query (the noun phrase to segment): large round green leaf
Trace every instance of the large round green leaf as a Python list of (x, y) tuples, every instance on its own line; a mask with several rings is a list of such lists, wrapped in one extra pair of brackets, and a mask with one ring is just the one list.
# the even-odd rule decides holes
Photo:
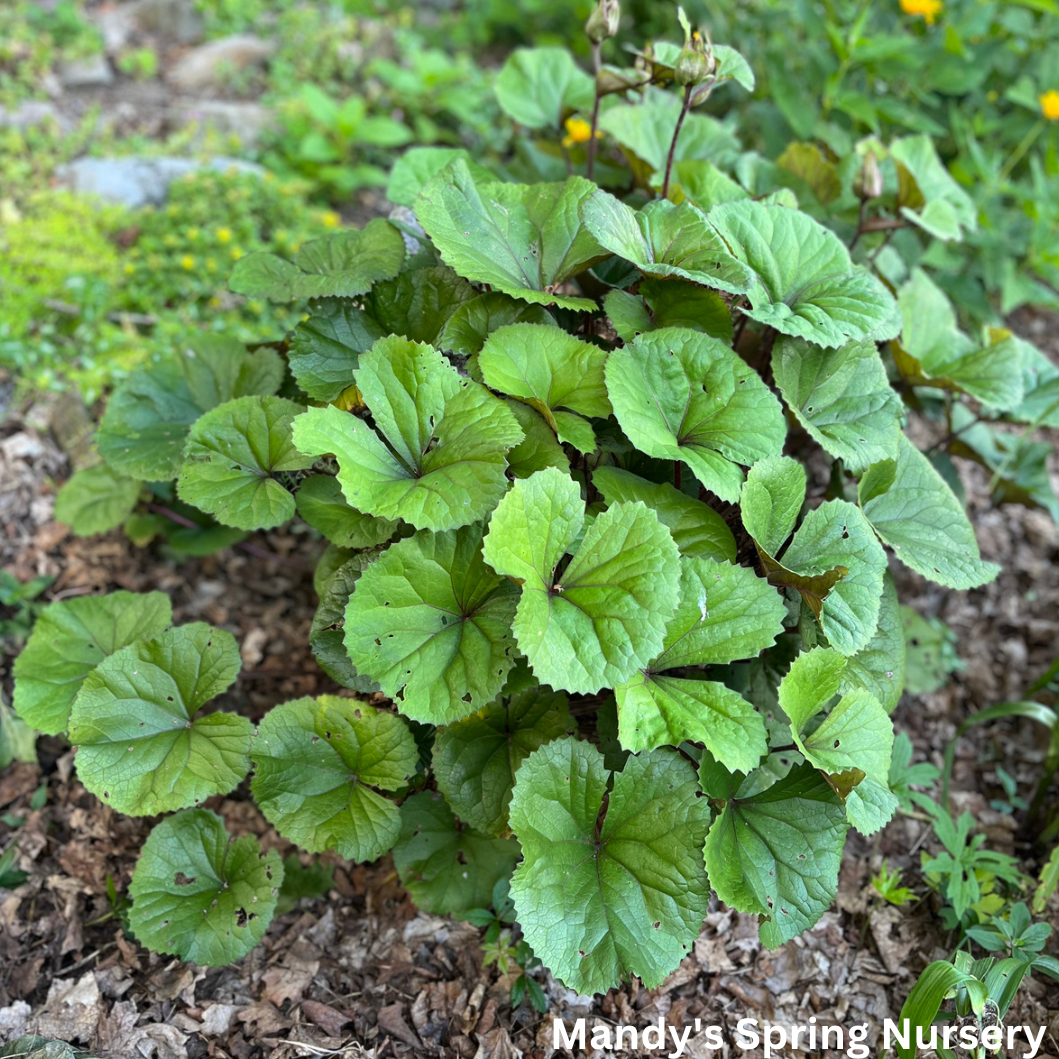
[(487, 907), (491, 903), (493, 887), (509, 875), (519, 857), (519, 845), (513, 840), (487, 836), (470, 829), (459, 828), (450, 808), (438, 793), (425, 791), (411, 796), (401, 806), (401, 835), (392, 855), (402, 883), (420, 909), (439, 915), (459, 914), (473, 908)]
[(594, 94), (593, 79), (577, 66), (569, 50), (564, 47), (518, 48), (509, 55), (495, 80), (494, 91), (501, 108), (519, 124), (529, 129), (546, 129), (557, 131), (565, 114), (591, 107)]
[(155, 952), (176, 954), (183, 960), (207, 966), (223, 966), (244, 957), (262, 939), (272, 919), (283, 878), (283, 864), (274, 849), (264, 854), (255, 838), (246, 835), (232, 840), (219, 816), (203, 809), (188, 809), (156, 824), (144, 845), (129, 887), (133, 902), (129, 920), (138, 940)]
[(492, 701), (502, 689), (516, 656), (511, 626), (518, 593), (509, 581), (493, 573), (482, 560), (482, 526), (478, 524), (439, 534), (424, 531), (393, 546), (367, 568), (356, 583), (345, 615), (345, 644), (356, 670), (375, 679), (403, 713), (417, 720), (439, 725), (460, 719)]
[(435, 530), (454, 529), (485, 517), (506, 490), (506, 452), (522, 438), (522, 430), (506, 405), (478, 384), (461, 377), (435, 349), (396, 337), (381, 339), (362, 359), (355, 378), (375, 421), (374, 430), (363, 420), (331, 406), (311, 409), (294, 421), (294, 439), (303, 452), (335, 455), (339, 462), (338, 478), (348, 503), (358, 510), (387, 519), (404, 519), (416, 527)]
[(304, 407), (278, 397), (249, 397), (229, 401), (201, 417), (191, 429), (177, 485), (180, 498), (208, 513), (225, 525), (244, 530), (272, 528), (290, 519), (296, 510), (294, 496), (275, 478), (278, 473), (309, 468), (314, 460), (296, 449), (291, 436), (291, 423)]
[(974, 532), (960, 503), (927, 458), (902, 434), (899, 440), (897, 459), (884, 461), (871, 467), (859, 485), (860, 504), (871, 525), (904, 564), (929, 579), (951, 588), (962, 589), (973, 588), (993, 580), (999, 572), (998, 565), (981, 560)]
[(762, 792), (742, 797), (736, 781), (724, 800), (724, 807), (713, 823), (703, 847), (710, 884), (722, 901), (739, 911), (761, 915), (760, 938), (767, 947), (775, 948), (813, 926), (830, 906), (835, 897), (847, 824), (841, 803), (827, 781), (811, 766), (805, 763)]
[(576, 727), (569, 712), (566, 694), (535, 685), (504, 696), (476, 713), (438, 731), (434, 744), (433, 765), (439, 788), (460, 818), (479, 831), (499, 835), (507, 829), (508, 810), (517, 770), (524, 759), (543, 744), (570, 732)]
[(607, 388), (619, 423), (635, 446), (650, 456), (686, 462), (701, 484), (729, 502), (737, 501), (743, 480), (740, 464), (748, 466), (767, 456), (779, 454), (787, 434), (782, 407), (755, 372), (721, 340), (684, 328), (673, 328), (646, 333), (610, 355), (606, 369)]
[(71, 705), (84, 680), (102, 660), (134, 642), (159, 635), (169, 626), (172, 616), (171, 600), (163, 593), (157, 591), (142, 595), (118, 590), (107, 595), (78, 597), (50, 604), (38, 618), (24, 649), (15, 661), (13, 706), (20, 717), (38, 731), (53, 735), (64, 732), (68, 725)]
[(517, 481), (495, 510), (484, 545), (485, 559), (496, 571), (524, 583), (513, 627), (519, 645), (540, 682), (571, 691), (592, 693), (628, 680), (661, 650), (665, 626), (676, 605), (680, 557), (669, 531), (643, 503), (614, 503), (590, 524), (567, 569), (557, 574), (557, 566), (581, 533), (586, 518), (578, 484), (554, 467)]
[(601, 753), (583, 740), (559, 739), (539, 748), (519, 768), (510, 810), (511, 825), (522, 846), (523, 858), (510, 887), (520, 925), (534, 952), (564, 984), (582, 993), (605, 992), (630, 973), (638, 975), (649, 989), (658, 986), (688, 952), (699, 933), (710, 899), (701, 851), (709, 819), (707, 800), (699, 797), (693, 767), (675, 752), (659, 750), (630, 757), (607, 796), (607, 774)]
[(446, 263), (471, 282), (485, 284), (517, 298), (533, 303), (592, 311), (596, 307), (593, 300), (556, 294), (555, 288), (608, 256), (580, 221), (579, 204), (595, 191), (595, 185), (581, 177), (571, 177), (564, 182), (528, 185), (493, 183), (478, 185), (464, 160), (456, 159), (424, 187), (416, 203), (416, 216)]
[(54, 515), (56, 521), (69, 525), (75, 536), (91, 536), (107, 532), (121, 524), (135, 507), (141, 492), (142, 482), (121, 475), (104, 463), (77, 471), (61, 488), (56, 497)]
[(724, 240), (732, 254), (750, 268), (752, 274), (747, 315), (783, 334), (799, 337), (825, 347), (836, 347), (863, 338), (892, 339), (901, 325), (896, 303), (883, 284), (868, 272), (852, 264), (847, 249), (838, 237), (806, 214), (786, 207), (743, 200), (714, 206), (707, 219)]
[(248, 719), (229, 713), (198, 714), (201, 707), (233, 683), (240, 667), (239, 650), (232, 634), (195, 622), (165, 632), (153, 639), (135, 642), (104, 659), (84, 681), (71, 710), (69, 736), (77, 747), (76, 764), (79, 778), (86, 788), (118, 811), (130, 815), (151, 815), (193, 805), (212, 795), (230, 792), (247, 775), (252, 727)]
[(398, 807), (381, 792), (396, 792), (415, 771), (419, 751), (405, 721), (356, 700), (324, 695), (317, 699), (303, 698), (276, 706), (263, 717), (250, 752), (255, 771), (250, 790), (264, 814), (282, 835), (310, 852), (334, 851), (353, 861), (373, 861), (393, 846), (401, 830)]

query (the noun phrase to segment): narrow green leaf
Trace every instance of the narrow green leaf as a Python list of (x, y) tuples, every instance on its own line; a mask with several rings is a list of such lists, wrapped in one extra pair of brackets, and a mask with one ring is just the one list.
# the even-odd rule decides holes
[(352, 663), (345, 646), (345, 614), (357, 580), (376, 556), (369, 552), (351, 556), (350, 552), (342, 552), (347, 559), (325, 575), (316, 589), (320, 599), (310, 630), (309, 642), (316, 661), (328, 676), (341, 685), (365, 694), (380, 691), (379, 686), (370, 676), (358, 672)]

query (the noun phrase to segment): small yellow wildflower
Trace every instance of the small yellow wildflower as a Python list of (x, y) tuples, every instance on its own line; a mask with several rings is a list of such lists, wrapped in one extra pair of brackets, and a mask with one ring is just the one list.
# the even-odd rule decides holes
[(915, 17), (922, 17), (928, 25), (933, 25), (943, 8), (942, 0), (900, 0), (901, 10), (907, 15)]
[[(565, 121), (566, 134), (562, 142), (564, 147), (569, 148), (575, 145), (587, 143), (592, 138), (592, 129), (590, 123), (581, 118), (570, 118)], [(602, 137), (602, 132), (596, 129), (596, 138)]]
[(326, 228), (333, 229), (338, 227), (340, 223), (340, 217), (335, 211), (325, 211), (321, 217), (322, 222)]
[(231, 241), (232, 235), (231, 230), (225, 226), (217, 230), (216, 237), (221, 244), (226, 244)]
[(1059, 121), (1059, 90), (1052, 89), (1040, 95), (1039, 100), (1044, 118), (1050, 121)]
[(240, 247), (236, 246), (231, 248), (230, 255), (233, 261), (236, 261), (245, 255), (245, 251)]
[(131, 262), (127, 262), (124, 266), (124, 273), (129, 276), (135, 272), (135, 266)]
[(187, 230), (187, 236), (190, 240), (195, 241), (199, 238), (200, 232), (197, 227), (192, 227)]
[(181, 265), (185, 270), (190, 271), (194, 269), (196, 264), (194, 256), (186, 255), (181, 259)]

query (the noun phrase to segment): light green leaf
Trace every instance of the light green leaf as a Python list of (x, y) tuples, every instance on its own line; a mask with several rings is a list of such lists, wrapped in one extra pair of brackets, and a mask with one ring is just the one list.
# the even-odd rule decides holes
[(327, 299), (318, 305), (312, 315), (295, 329), (288, 354), (291, 370), (301, 389), (313, 400), (331, 402), (353, 383), (353, 373), (359, 363), (359, 357), (387, 332), (370, 316), (362, 310), (337, 299)]
[(357, 549), (372, 548), (389, 540), (398, 530), (398, 523), (362, 513), (346, 503), (337, 479), (327, 474), (315, 474), (301, 482), (296, 498), (297, 512), (306, 522), (334, 544), (342, 548)]
[(188, 337), (173, 356), (138, 370), (118, 386), (108, 402), (96, 440), (101, 456), (119, 473), (150, 481), (164, 481), (176, 476), (190, 425), (203, 413), (237, 397), (275, 394), (283, 380), (284, 364), (273, 349), (262, 349), (249, 355), (241, 343), (219, 335), (201, 334)]
[(776, 381), (784, 398), (798, 420), (811, 436), (833, 456), (841, 459), (854, 472), (864, 471), (872, 463), (895, 456), (903, 408), (900, 399), (890, 386), (874, 342), (864, 340), (850, 343), (833, 350), (824, 350), (801, 339), (781, 337), (774, 346), (772, 363)]
[(237, 260), (229, 282), (230, 289), (236, 293), (281, 302), (323, 297), (356, 297), (369, 291), (374, 283), (397, 275), (404, 260), (405, 248), (401, 233), (386, 220), (376, 217), (361, 230), (343, 230), (306, 243), (290, 262), (270, 253), (258, 252), (249, 254)]
[(655, 512), (660, 522), (668, 528), (680, 552), (689, 557), (734, 562), (736, 558), (736, 544), (733, 535), (722, 517), (706, 504), (689, 496), (665, 483), (653, 483), (617, 467), (598, 467), (592, 474), (592, 483), (608, 503), (641, 501)]
[(483, 527), (479, 524), (444, 533), (421, 532), (392, 546), (360, 575), (345, 614), (345, 644), (356, 670), (375, 679), (403, 713), (419, 721), (442, 724), (460, 719), (492, 701), (501, 690), (516, 656), (510, 624), (515, 614), (516, 592), (513, 584), (489, 570), (481, 559)]
[(930, 135), (923, 134), (894, 140), (890, 145), (890, 155), (905, 172), (899, 170), (900, 182), (899, 201), (902, 215), (938, 239), (960, 239), (963, 230), (973, 231), (977, 230), (977, 213), (973, 200), (949, 173), (939, 158)]
[(869, 836), (878, 831), (892, 820), (899, 806), (899, 800), (891, 791), (886, 783), (870, 777), (865, 777), (846, 795), (845, 804), (847, 818), (850, 824), (863, 835)]
[(878, 624), (876, 631), (866, 646), (848, 659), (840, 690), (844, 692), (857, 688), (863, 688), (875, 696), (889, 715), (896, 708), (905, 684), (905, 664), (906, 654), (905, 639), (895, 584), (888, 571), (884, 576)]
[(747, 200), (722, 204), (711, 210), (707, 218), (726, 243), (730, 252), (752, 270), (747, 316), (784, 334), (799, 337), (821, 346), (836, 347), (863, 338), (883, 339), (895, 336), (898, 326), (896, 304), (886, 288), (870, 273), (852, 265), (847, 250), (835, 234), (797, 210)]
[(232, 635), (199, 622), (169, 630), (152, 639), (138, 641), (108, 656), (85, 679), (71, 709), (69, 736), (78, 749), (76, 760), (78, 775), (84, 786), (116, 811), (137, 817), (188, 807), (212, 795), (229, 793), (246, 776), (252, 726), (245, 718), (229, 713), (198, 714), (202, 706), (233, 683), (240, 667), (239, 650)]
[(777, 556), (793, 531), (805, 499), (807, 478), (804, 467), (794, 459), (782, 456), (774, 456), (757, 462), (749, 472), (740, 497), (740, 510), (744, 526), (753, 539), (770, 556)]
[(758, 375), (722, 341), (681, 327), (647, 333), (610, 355), (606, 369), (607, 388), (619, 422), (632, 443), (648, 455), (685, 462), (703, 485), (725, 500), (736, 502), (744, 477), (738, 464), (748, 465), (780, 452), (787, 433), (782, 408)]
[(767, 789), (749, 797), (728, 797), (706, 838), (704, 852), (709, 881), (719, 898), (732, 908), (765, 917), (759, 928), (762, 943), (772, 949), (813, 927), (835, 898), (847, 823), (841, 802), (826, 781), (811, 765), (802, 764)]
[(250, 752), (255, 771), (250, 790), (265, 816), (282, 835), (311, 853), (333, 850), (345, 858), (359, 862), (375, 860), (394, 845), (400, 832), (400, 813), (394, 802), (380, 793), (398, 791), (415, 771), (419, 753), (412, 735), (403, 719), (352, 699), (324, 695), (316, 699), (305, 697), (276, 706), (263, 717)]
[(992, 581), (999, 572), (999, 566), (981, 560), (974, 532), (960, 503), (927, 458), (902, 433), (896, 461), (889, 460), (872, 466), (862, 479), (859, 488), (859, 502), (873, 528), (903, 563), (930, 580), (951, 588), (970, 589)]
[(455, 159), (462, 159), (468, 166), (475, 180), (479, 182), (496, 181), (495, 175), (475, 162), (469, 152), (463, 148), (427, 146), (417, 146), (405, 151), (394, 163), (390, 171), (385, 197), (391, 203), (408, 207), (414, 206), (417, 196), (425, 185)]
[(604, 348), (580, 340), (559, 328), (523, 323), (501, 327), (488, 337), (478, 356), (478, 365), (487, 386), (524, 401), (536, 410), (555, 431), (560, 441), (569, 442), (582, 453), (595, 451), (595, 439), (591, 426), (580, 417), (606, 418), (612, 411), (604, 379), (604, 367), (608, 354)]
[(276, 477), (278, 473), (309, 468), (315, 460), (297, 450), (290, 431), (293, 418), (304, 410), (302, 406), (278, 397), (243, 397), (229, 402), (202, 416), (191, 428), (177, 485), (180, 498), (213, 516), (222, 524), (245, 530), (275, 527), (290, 519), (295, 513), (295, 499)]
[(400, 517), (418, 528), (438, 530), (452, 529), (486, 517), (507, 488), (505, 453), (523, 437), (512, 411), (483, 387), (460, 376), (436, 350), (395, 337), (380, 340), (361, 360), (355, 380), (374, 418), (378, 433), (363, 420), (331, 406), (311, 409), (293, 422), (294, 441), (304, 453), (336, 455), (339, 463), (338, 479), (348, 502), (358, 510), (394, 521)]
[(54, 520), (69, 525), (75, 536), (89, 536), (104, 533), (120, 525), (136, 506), (143, 482), (121, 476), (104, 463), (77, 471), (60, 489), (55, 497)]
[(507, 830), (509, 805), (517, 771), (523, 760), (544, 744), (576, 730), (576, 725), (569, 712), (566, 694), (535, 685), (503, 696), (474, 714), (437, 731), (433, 753), (434, 770), (439, 788), (460, 818), (482, 833), (501, 835)]
[(844, 655), (853, 655), (867, 646), (877, 627), (887, 557), (867, 520), (856, 506), (843, 500), (832, 500), (808, 513), (781, 559), (783, 566), (801, 576), (816, 578), (839, 567), (846, 571), (824, 599), (817, 614), (820, 625), (831, 646)]
[(524, 478), (549, 467), (556, 467), (565, 473), (569, 473), (570, 461), (556, 435), (540, 414), (527, 404), (510, 398), (506, 403), (516, 419), (525, 438), (510, 450), (507, 456), (509, 473), (516, 478)]
[(729, 311), (721, 296), (712, 291), (679, 280), (663, 281), (645, 279), (638, 284), (637, 296), (621, 290), (612, 290), (605, 296), (605, 310), (622, 342), (628, 342), (645, 332), (671, 327), (680, 327), (703, 332), (731, 345), (733, 329)]
[(518, 48), (509, 55), (494, 82), (496, 98), (504, 112), (525, 128), (559, 130), (563, 118), (567, 113), (592, 107), (594, 93), (593, 79), (577, 67), (571, 54), (565, 47)]
[(514, 840), (490, 837), (469, 829), (459, 830), (452, 812), (443, 798), (437, 793), (424, 791), (410, 796), (401, 807), (401, 834), (393, 853), (393, 859), (402, 883), (420, 909), (438, 915), (457, 915), (472, 908), (489, 907), (494, 886), (509, 875), (519, 858), (519, 845)]
[(500, 292), (488, 292), (459, 305), (448, 319), (437, 341), (439, 347), (459, 355), (469, 356), (478, 353), (491, 333), (508, 324), (522, 323), (555, 326), (555, 320), (543, 306), (527, 304)]
[(695, 160), (685, 160), (675, 164), (671, 177), (670, 196), (676, 201), (687, 200), (704, 212), (708, 212), (713, 206), (726, 202), (749, 198), (749, 192), (710, 162)]
[(309, 636), (310, 647), (319, 665), (329, 677), (341, 685), (365, 694), (380, 691), (378, 684), (369, 676), (359, 673), (350, 660), (345, 644), (345, 613), (356, 583), (362, 573), (375, 557), (372, 553), (363, 553), (349, 558), (324, 577), (317, 590), (321, 601), (314, 615)]
[(591, 299), (554, 294), (555, 288), (608, 256), (581, 223), (579, 211), (582, 201), (595, 191), (595, 185), (580, 177), (571, 177), (564, 182), (527, 185), (493, 183), (477, 185), (465, 162), (457, 159), (424, 188), (416, 204), (417, 217), (446, 263), (471, 282), (488, 284), (511, 296), (534, 303), (591, 311), (596, 307)]
[(49, 604), (37, 619), (26, 645), (15, 661), (13, 706), (20, 717), (33, 728), (46, 734), (55, 735), (65, 731), (69, 720), (70, 707), (85, 678), (102, 660), (139, 639), (149, 639), (162, 633), (172, 621), (172, 607), (165, 593), (153, 592), (141, 595), (125, 591), (117, 591), (106, 595), (77, 597)]
[(513, 627), (518, 643), (541, 683), (588, 694), (624, 682), (661, 650), (665, 624), (676, 606), (680, 556), (669, 532), (654, 513), (640, 503), (612, 505), (590, 524), (567, 569), (557, 578), (556, 567), (581, 532), (586, 517), (578, 485), (558, 469), (548, 469), (516, 482), (494, 512), (483, 548), (484, 559), (498, 572), (524, 583)]
[[(634, 169), (645, 186), (652, 172), (664, 170), (682, 104), (675, 94), (650, 87), (644, 94), (642, 102), (614, 105), (600, 116), (599, 128), (613, 137), (634, 162)], [(686, 159), (706, 160), (722, 163), (736, 154), (740, 148), (736, 138), (718, 119), (691, 112), (682, 125), (674, 153), (674, 161), (678, 163)], [(636, 167), (635, 159), (642, 163)]]
[(230, 838), (220, 817), (205, 809), (189, 809), (157, 823), (145, 842), (129, 888), (133, 901), (129, 919), (138, 941), (156, 952), (176, 954), (183, 960), (206, 966), (222, 967), (244, 957), (262, 939), (272, 919), (283, 878), (283, 865), (275, 849), (263, 854), (255, 837)]
[(653, 200), (637, 212), (606, 192), (599, 190), (582, 203), (581, 212), (586, 227), (604, 248), (632, 263), (646, 275), (658, 279), (675, 277), (735, 294), (747, 293), (753, 280), (750, 270), (729, 252), (723, 240), (707, 221), (706, 216), (688, 201), (677, 206), (667, 200)]
[(698, 798), (693, 769), (673, 751), (659, 750), (630, 757), (623, 771), (615, 775), (601, 824), (597, 823), (606, 797), (607, 777), (602, 755), (590, 743), (562, 738), (537, 749), (519, 768), (510, 809), (511, 825), (522, 845), (523, 861), (512, 878), (511, 893), (522, 930), (533, 951), (565, 985), (582, 993), (603, 992), (618, 985), (624, 976), (637, 974), (648, 988), (654, 988), (677, 966), (698, 936), (710, 897), (700, 852), (710, 814), (705, 799)]

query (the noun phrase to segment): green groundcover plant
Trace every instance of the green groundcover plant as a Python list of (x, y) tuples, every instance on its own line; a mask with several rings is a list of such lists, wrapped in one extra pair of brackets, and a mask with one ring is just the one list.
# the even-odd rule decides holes
[[(712, 896), (759, 918), (763, 943), (776, 947), (811, 927), (832, 903), (847, 829), (876, 834), (899, 808), (891, 783), (894, 711), (905, 684), (905, 634), (887, 555), (941, 586), (968, 590), (994, 579), (938, 453), (924, 454), (904, 430), (912, 409), (959, 417), (1037, 425), (1056, 412), (1041, 354), (1005, 334), (967, 335), (924, 269), (897, 286), (805, 211), (789, 187), (761, 194), (723, 174), (712, 161), (731, 148), (730, 135), (694, 109), (712, 91), (753, 83), (742, 56), (685, 28), (684, 45), (658, 42), (626, 69), (599, 61), (615, 22), (613, 0), (603, 0), (588, 27), (599, 76), (587, 76), (561, 48), (516, 52), (497, 85), (498, 103), (536, 139), (565, 134), (569, 176), (515, 184), (446, 147), (409, 150), (391, 172), (387, 197), (414, 212), (308, 241), (289, 259), (261, 252), (239, 258), (229, 282), (234, 293), (306, 310), (286, 342), (250, 352), (233, 340), (206, 335), (134, 374), (112, 394), (96, 438), (99, 459), (60, 490), (55, 515), (83, 535), (115, 528), (201, 554), (297, 518), (329, 541), (315, 574), (320, 603), (310, 640), (322, 669), (351, 693), (277, 703), (257, 725), (216, 705), (239, 675), (239, 649), (231, 633), (199, 623), (172, 626), (169, 599), (160, 592), (68, 599), (45, 609), (16, 665), (15, 710), (38, 731), (69, 734), (81, 783), (120, 813), (164, 816), (145, 843), (131, 883), (130, 925), (145, 946), (209, 965), (239, 959), (262, 937), (275, 908), (284, 866), (251, 837), (232, 838), (203, 802), (244, 782), (276, 830), (304, 849), (366, 862), (389, 852), (414, 901), (437, 914), (486, 909), (506, 879), (524, 942), (559, 979), (581, 992), (604, 991), (631, 974), (657, 986), (691, 948)], [(854, 157), (834, 178), (862, 215), (849, 239), (862, 251), (886, 238), (885, 217), (954, 198), (926, 139)], [(619, 146), (593, 157), (602, 130)]]

